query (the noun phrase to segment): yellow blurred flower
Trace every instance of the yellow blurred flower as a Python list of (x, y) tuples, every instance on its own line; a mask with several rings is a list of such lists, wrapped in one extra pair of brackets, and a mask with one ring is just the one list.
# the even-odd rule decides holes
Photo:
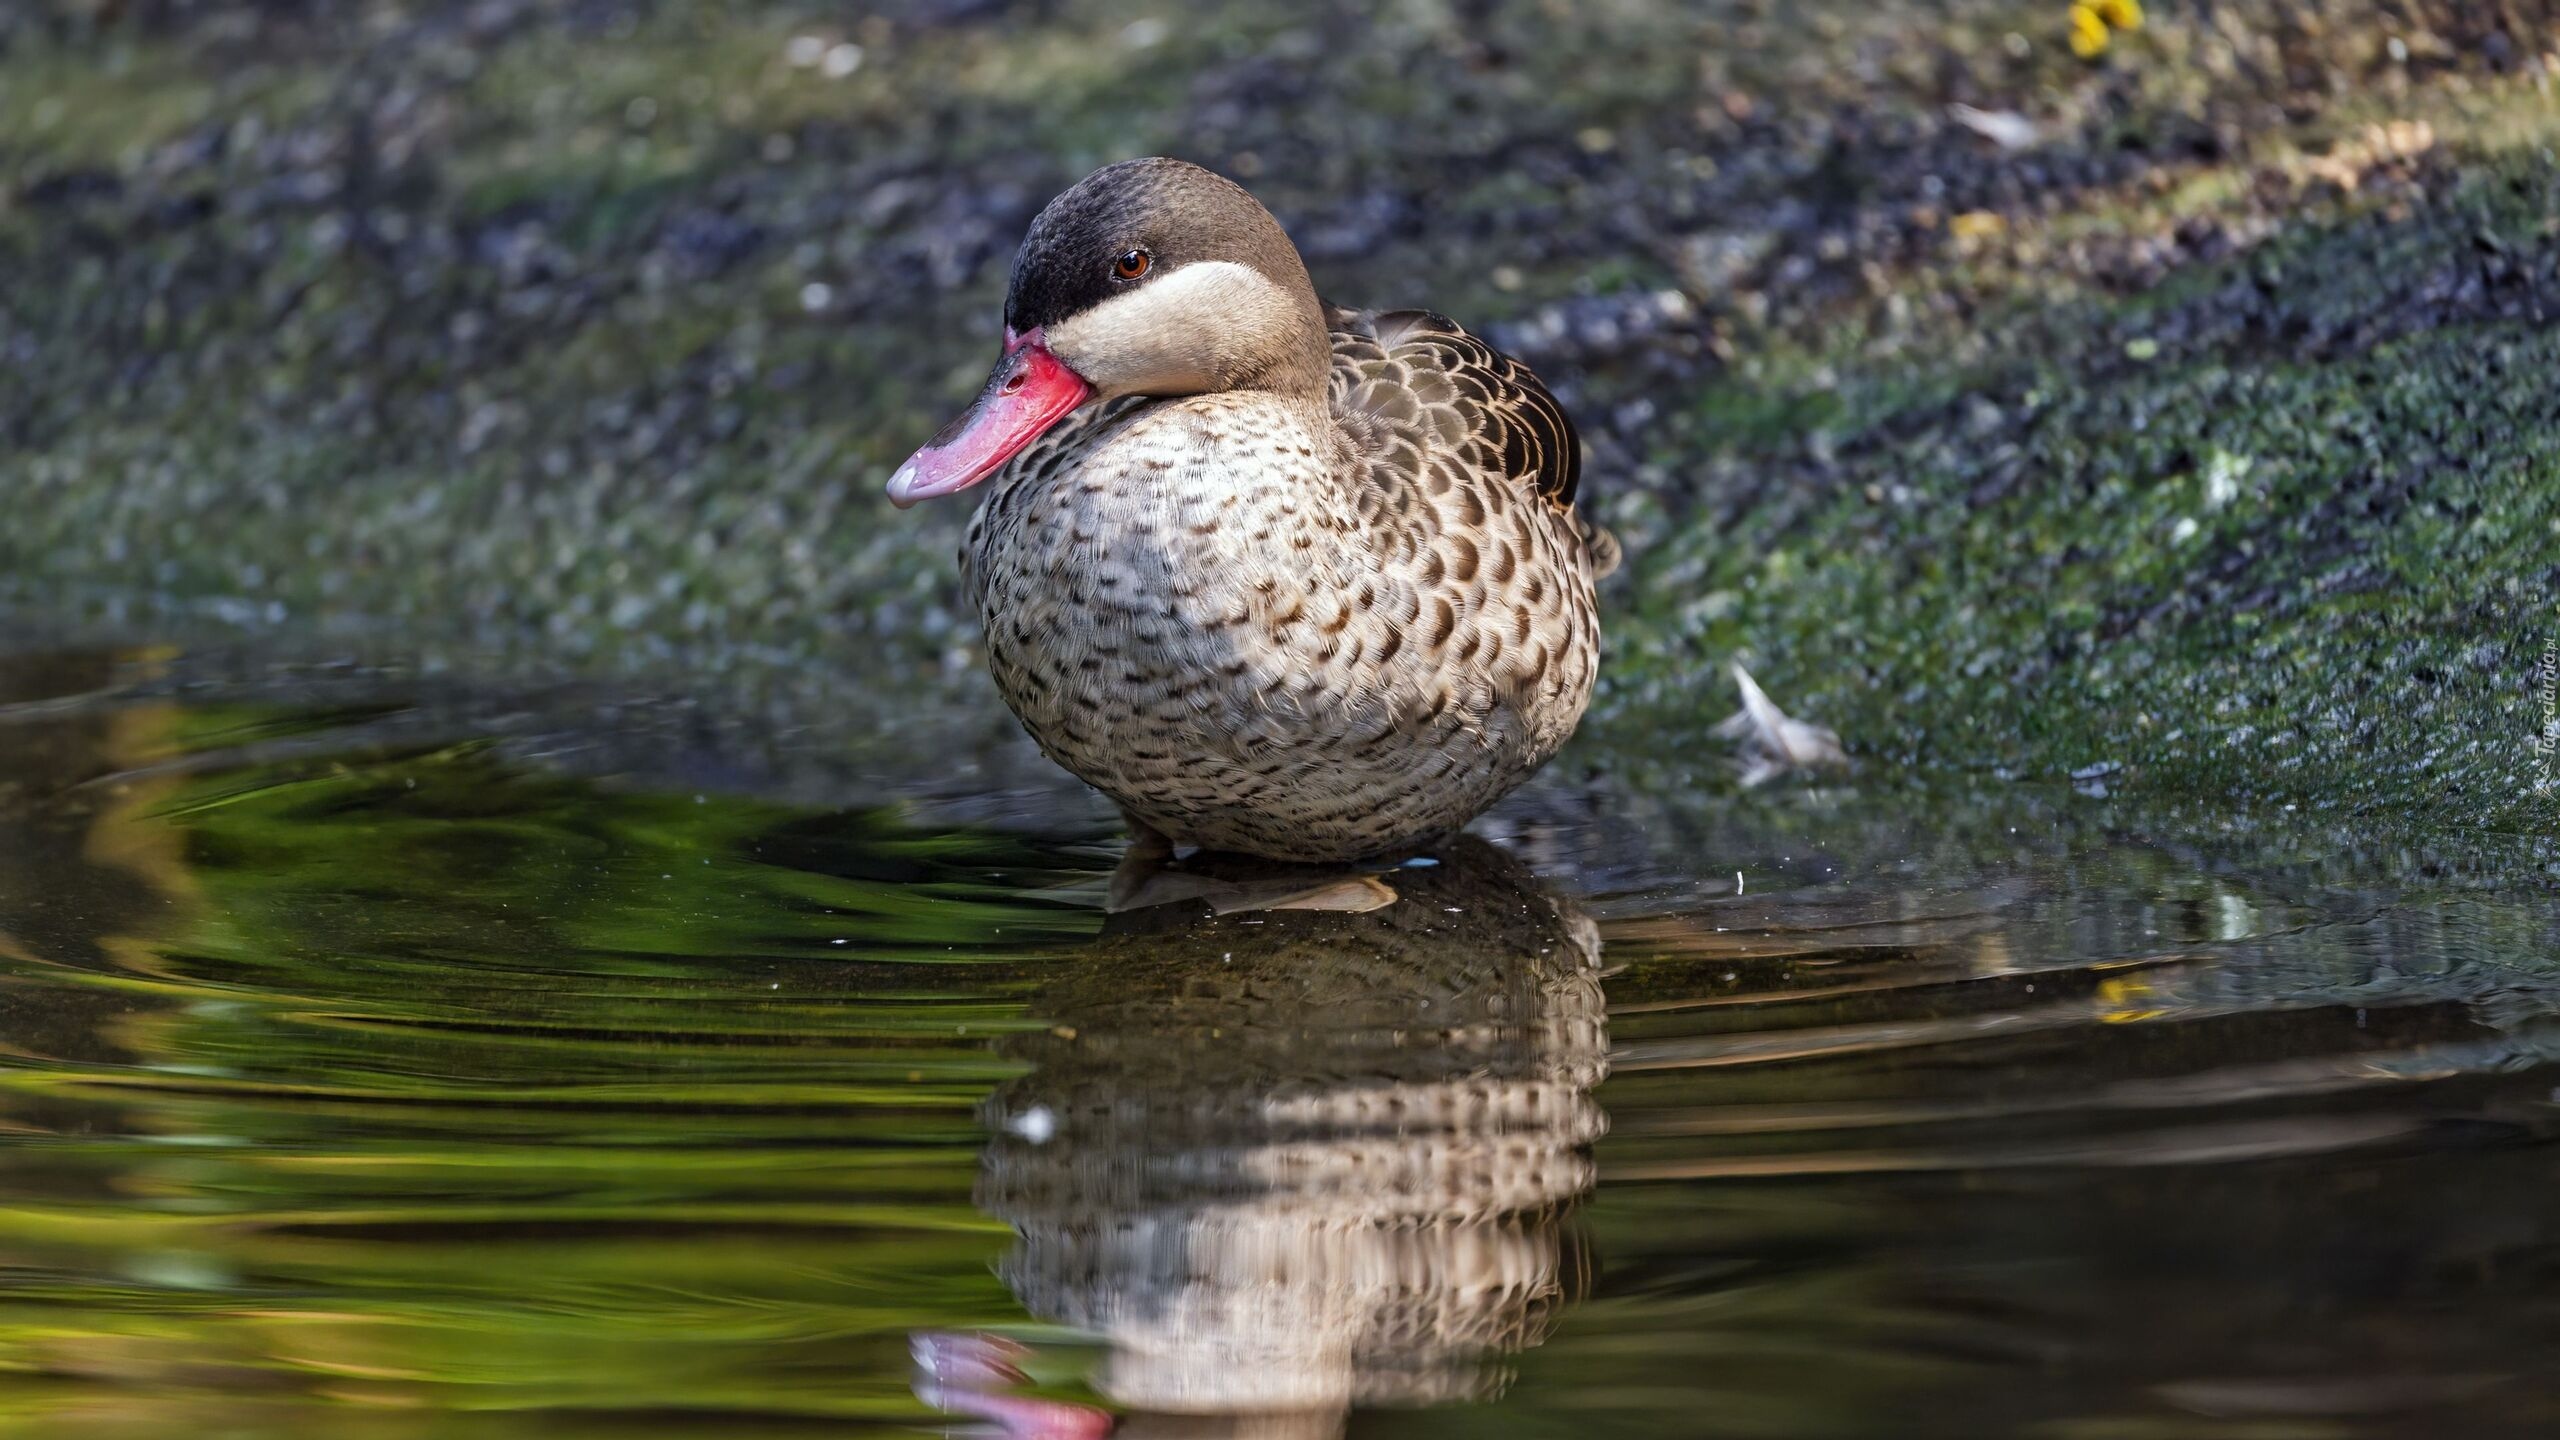
[(2092, 4), (2073, 4), (2069, 11), (2069, 44), (2074, 54), (2084, 59), (2093, 59), (2103, 53), (2109, 43), (2110, 33), (2106, 22)]
[(2102, 1023), (2117, 1024), (2139, 1023), (2160, 1018), (2168, 1013), (2160, 1002), (2165, 999), (2164, 992), (2145, 979), (2138, 977), (2104, 979), (2097, 988), (2098, 1017)]
[(2140, 28), (2145, 17), (2138, 0), (2095, 0), (2091, 7), (2106, 24), (2114, 30), (2128, 31)]

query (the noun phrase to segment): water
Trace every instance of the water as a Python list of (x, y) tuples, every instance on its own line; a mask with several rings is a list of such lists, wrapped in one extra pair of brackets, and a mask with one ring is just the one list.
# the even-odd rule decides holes
[(1873, 778), (1827, 791), (1688, 795), (1560, 773), (1433, 864), (1387, 875), (1400, 900), (1373, 914), (1098, 912), (1116, 840), (1087, 804), (977, 768), (957, 784), (786, 783), (697, 723), (667, 744), (629, 707), (421, 697), (417, 685), (179, 683), (162, 654), (60, 651), (0, 666), (0, 1437), (818, 1436), (978, 1425), (1029, 1435), (1191, 1436), (2284, 1437), (2544, 1435), (2560, 1420), (2560, 904), (2478, 863), (2219, 822), (2159, 828), (2108, 800), (2013, 785), (1923, 794)]

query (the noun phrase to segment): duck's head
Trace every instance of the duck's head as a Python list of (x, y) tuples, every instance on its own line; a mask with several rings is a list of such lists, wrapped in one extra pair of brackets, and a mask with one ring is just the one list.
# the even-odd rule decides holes
[(1080, 406), (1126, 395), (1172, 396), (1250, 389), (1321, 398), (1330, 357), (1322, 311), (1299, 255), (1275, 219), (1245, 189), (1207, 170), (1175, 159), (1149, 158), (1105, 166), (1057, 197), (1036, 217), (1013, 263), (1005, 310), (1005, 350), (972, 407), (900, 467), (887, 487), (899, 507), (965, 489), (983, 479)]

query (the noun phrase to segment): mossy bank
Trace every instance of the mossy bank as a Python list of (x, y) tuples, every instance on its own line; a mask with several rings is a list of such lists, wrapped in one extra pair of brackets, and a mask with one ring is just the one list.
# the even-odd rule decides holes
[(1036, 206), (1091, 165), (1134, 153), (1180, 153), (1247, 179), (1282, 214), (1329, 294), (1352, 303), (1426, 303), (1484, 326), (1551, 376), (1584, 422), (1597, 503), (1632, 546), (1590, 758), (1704, 753), (1739, 657), (1793, 710), (1837, 727), (1871, 776), (1988, 771), (2281, 812), (2542, 834), (2543, 656), (2560, 638), (2560, 14), (2548, 3), (2162, 3), (2084, 58), (2061, 3), (1589, 6), (887, 5), (653, 3), (55, 4), (0, 18), (0, 605), (144, 630), (191, 621), (721, 692), (782, 686), (803, 699), (967, 684), (972, 636), (952, 597), (957, 513), (893, 516), (878, 482), (967, 391), (992, 344), (1005, 257)]

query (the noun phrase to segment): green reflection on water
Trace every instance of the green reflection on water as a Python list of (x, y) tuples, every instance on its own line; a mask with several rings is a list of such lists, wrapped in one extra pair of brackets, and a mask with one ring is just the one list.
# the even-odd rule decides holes
[(737, 798), (636, 793), (521, 772), (475, 745), (373, 759), (191, 769), (204, 748), (284, 731), (252, 714), (158, 707), (61, 722), (9, 749), (0, 854), (13, 881), (0, 914), (9, 1043), (0, 1118), (15, 1139), (0, 1159), (0, 1413), (29, 1435), (202, 1423), (236, 1408), (249, 1432), (287, 1396), (384, 1409), (383, 1433), (407, 1433), (401, 1408), (863, 1416), (916, 1414), (902, 1365), (909, 1326), (1020, 1318), (989, 1269), (1006, 1231), (974, 1210), (975, 1102), (1018, 1067), (991, 1052), (1047, 962), (1094, 927), (1091, 913), (1034, 895), (1044, 857), (1000, 837), (909, 834), (883, 814), (814, 816)]

